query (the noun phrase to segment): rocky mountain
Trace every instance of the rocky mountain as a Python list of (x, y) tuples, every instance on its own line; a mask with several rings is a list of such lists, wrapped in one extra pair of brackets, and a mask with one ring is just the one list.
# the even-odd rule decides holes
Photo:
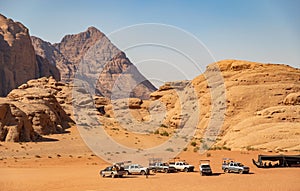
[(95, 43), (105, 36), (104, 34), (94, 27), (90, 27), (84, 32), (82, 32), (78, 34), (68, 35), (64, 36), (60, 43), (58, 43), (54, 44), (54, 47), (58, 50), (64, 55), (66, 59), (73, 63), (75, 66), (78, 65), (81, 60), (88, 50), (95, 45)]
[[(144, 99), (149, 98), (149, 94), (157, 89), (137, 70), (137, 69), (129, 60), (124, 53), (115, 47), (104, 34), (94, 27), (90, 27), (84, 32), (73, 35), (66, 35), (60, 43), (52, 44), (37, 37), (30, 37), (28, 30), (25, 26), (18, 22), (8, 19), (4, 16), (0, 14), (0, 43), (1, 47), (0, 52), (0, 72), (1, 76), (0, 87), (0, 96), (6, 96), (10, 91), (31, 79), (47, 76), (45, 77), (53, 76), (57, 81), (61, 80), (65, 82), (71, 82), (74, 78), (75, 72), (84, 60), (83, 68), (96, 68), (99, 70), (85, 70), (84, 75), (95, 83), (93, 87), (96, 93), (102, 96), (118, 98), (129, 96), (142, 98)], [(91, 56), (93, 53), (96, 57)]]
[(48, 61), (43, 59), (36, 55), (30, 39), (29, 32), (27, 28), (22, 24), (9, 19), (4, 16), (0, 14), (0, 96), (5, 96), (13, 89), (26, 82), (31, 79), (33, 79), (44, 76), (53, 76), (59, 80), (59, 72), (55, 65), (51, 65)]
[[(80, 67), (80, 75), (83, 75), (94, 83), (93, 87), (98, 95), (116, 99), (117, 98), (126, 97), (130, 96), (145, 99), (149, 98), (150, 93), (156, 90), (156, 89), (137, 69), (130, 61), (123, 52), (113, 45), (110, 41), (104, 34), (94, 27), (89, 27), (86, 31), (78, 34), (67, 35), (58, 43), (51, 45), (48, 43), (42, 42), (33, 37), (33, 41), (37, 52), (43, 52), (38, 54), (45, 58), (56, 63), (57, 66), (62, 74), (68, 74), (61, 77), (65, 81), (71, 81), (74, 76), (74, 71)], [(64, 68), (61, 66), (65, 66), (69, 66)]]

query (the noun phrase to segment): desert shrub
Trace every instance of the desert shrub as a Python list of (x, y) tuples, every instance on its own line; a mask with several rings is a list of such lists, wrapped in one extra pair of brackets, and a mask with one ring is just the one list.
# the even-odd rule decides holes
[(191, 141), (191, 146), (195, 147), (197, 144), (194, 140), (192, 143)]
[(175, 151), (171, 148), (167, 148), (166, 151), (173, 152)]
[(169, 127), (164, 124), (161, 124), (160, 127), (167, 128)]
[(197, 152), (199, 149), (199, 147), (195, 147), (193, 150), (193, 152)]
[(159, 134), (162, 136), (169, 136), (169, 133), (167, 131), (165, 131)]
[(224, 146), (223, 145), (222, 149), (225, 150), (231, 151), (231, 148)]
[(119, 128), (117, 128), (113, 127), (115, 128), (111, 128), (111, 130), (119, 131)]
[(255, 151), (256, 149), (250, 146), (247, 146), (246, 149), (248, 151)]

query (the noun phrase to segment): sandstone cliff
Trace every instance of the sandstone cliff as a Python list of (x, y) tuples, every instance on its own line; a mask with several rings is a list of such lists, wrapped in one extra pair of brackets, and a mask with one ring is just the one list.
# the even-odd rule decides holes
[(47, 77), (52, 76), (59, 81), (60, 77), (59, 71), (56, 67), (56, 65), (51, 63), (45, 58), (35, 54), (34, 48), (32, 45), (28, 30), (25, 26), (20, 23), (7, 18), (0, 14), (0, 96), (6, 96), (12, 89), (16, 88), (29, 80), (45, 76)]
[(38, 66), (36, 62), (35, 52), (30, 39), (29, 35), (28, 30), (25, 26), (18, 22), (14, 22), (13, 20), (9, 19), (2, 15), (0, 15), (0, 72), (0, 96), (4, 96), (8, 94), (11, 90), (17, 87), (27, 81), (34, 78), (38, 77), (39, 73)]

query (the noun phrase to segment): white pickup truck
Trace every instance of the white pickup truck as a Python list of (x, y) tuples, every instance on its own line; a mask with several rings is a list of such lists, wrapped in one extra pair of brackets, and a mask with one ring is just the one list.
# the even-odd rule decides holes
[(170, 162), (169, 165), (170, 167), (174, 167), (177, 171), (192, 172), (194, 171), (194, 167), (193, 165), (189, 165), (187, 162), (183, 161), (178, 161), (176, 162)]
[(125, 170), (127, 175), (130, 174), (139, 174), (144, 175), (149, 174), (149, 168), (141, 166), (142, 165), (136, 164), (129, 164), (131, 165), (127, 165), (124, 167), (124, 171)]

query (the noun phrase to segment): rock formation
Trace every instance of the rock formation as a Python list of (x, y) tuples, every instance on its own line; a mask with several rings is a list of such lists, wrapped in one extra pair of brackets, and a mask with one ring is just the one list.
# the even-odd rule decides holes
[[(234, 60), (226, 60), (215, 63), (220, 69), (224, 79), (226, 104), (223, 106), (226, 108), (225, 117), (216, 148), (227, 148), (239, 150), (242, 149), (258, 149), (278, 151), (283, 150), (300, 150), (298, 135), (300, 132), (300, 128), (299, 124), (300, 120), (299, 115), (300, 108), (297, 104), (297, 97), (300, 91), (300, 70), (286, 65), (274, 64), (265, 64), (253, 62)], [(207, 124), (211, 116), (207, 114), (211, 106), (210, 101), (209, 93), (205, 87), (209, 87), (205, 82), (204, 76), (199, 76), (193, 80), (199, 94), (199, 99), (202, 104), (203, 110), (200, 124)], [(209, 65), (208, 70), (213, 68), (213, 65)], [(203, 125), (198, 127), (203, 130)]]
[[(70, 82), (70, 80), (73, 76), (75, 71), (75, 66), (64, 57), (55, 47), (55, 46), (48, 42), (44, 41), (41, 39), (37, 37), (31, 36), (32, 43), (34, 47), (38, 60), (42, 60), (41, 63), (48, 62), (49, 62), (50, 66), (54, 66), (58, 69), (59, 73), (58, 73), (59, 77), (56, 77), (57, 73), (57, 72), (53, 72), (56, 80), (60, 79), (65, 82)], [(42, 75), (40, 76), (44, 76), (46, 75)]]
[[(149, 98), (150, 93), (156, 90), (156, 89), (137, 69), (129, 60), (124, 53), (114, 46), (104, 34), (94, 27), (90, 27), (84, 32), (73, 35), (66, 35), (61, 42), (54, 45), (68, 61), (72, 63), (74, 68), (78, 68), (80, 64), (84, 62), (79, 69), (81, 74), (88, 78), (94, 83), (93, 87), (98, 95), (101, 95), (109, 98), (114, 97), (114, 99), (128, 97), (136, 97), (144, 99)], [(118, 90), (117, 92), (112, 89)], [(130, 86), (134, 84), (134, 87)]]
[(70, 108), (71, 97), (67, 98), (71, 88), (68, 88), (65, 84), (55, 81), (52, 77), (48, 78), (45, 77), (37, 80), (31, 80), (10, 92), (6, 98), (0, 98), (0, 141), (16, 142), (21, 141), (36, 141), (41, 140), (42, 135), (46, 135), (56, 133), (61, 133), (73, 123), (72, 119), (68, 115), (65, 110), (71, 111)]
[[(299, 139), (300, 129), (300, 104), (299, 100), (300, 84), (300, 70), (285, 65), (275, 64), (265, 64), (253, 62), (234, 60), (225, 60), (209, 65), (205, 73), (190, 81), (174, 82), (168, 82), (150, 95), (150, 101), (146, 100), (118, 100), (117, 104), (104, 106), (104, 110), (110, 118), (106, 125), (112, 124), (111, 120), (116, 118), (121, 127), (127, 128), (132, 125), (135, 126), (134, 121), (146, 121), (149, 119), (163, 119), (157, 123), (157, 127), (162, 126), (170, 131), (175, 130), (183, 126), (187, 122), (194, 118), (198, 119), (197, 128), (193, 140), (199, 146), (204, 142), (204, 135), (210, 123), (221, 120), (220, 132), (212, 149), (251, 150), (259, 149), (276, 152), (285, 150), (292, 151), (300, 151), (300, 145)], [(190, 108), (190, 112), (182, 113), (190, 105), (194, 104), (198, 103), (199, 113), (194, 106)], [(214, 75), (218, 73), (222, 75), (222, 80), (214, 81)], [(191, 89), (191, 85), (195, 88), (191, 93), (186, 90)], [(191, 117), (196, 111), (198, 117)], [(223, 112), (223, 118), (216, 118)], [(191, 96), (196, 95), (196, 100)], [(214, 108), (218, 109), (213, 113)], [(216, 101), (213, 102), (213, 97)]]
[(0, 98), (0, 141), (13, 142), (25, 141), (29, 141), (36, 140), (37, 138), (36, 134), (35, 134), (31, 123), (27, 115), (20, 109), (11, 101), (4, 98)]
[(28, 30), (25, 26), (18, 22), (14, 22), (13, 20), (9, 19), (2, 15), (0, 15), (0, 72), (0, 96), (4, 96), (8, 94), (11, 90), (17, 87), (27, 81), (34, 78), (38, 77), (38, 73), (39, 73), (34, 50), (32, 46)]
[(29, 80), (45, 76), (47, 77), (52, 76), (59, 81), (60, 77), (59, 72), (55, 65), (51, 64), (45, 59), (37, 55), (35, 55), (35, 51), (32, 45), (28, 30), (25, 26), (20, 23), (7, 18), (0, 14), (0, 96), (6, 96), (12, 89), (16, 88)]

